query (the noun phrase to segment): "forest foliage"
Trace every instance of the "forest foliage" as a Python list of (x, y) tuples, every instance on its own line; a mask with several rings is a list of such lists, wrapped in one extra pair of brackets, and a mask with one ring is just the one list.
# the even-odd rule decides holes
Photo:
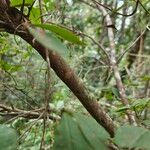
[(149, 150), (150, 146), (150, 75), (150, 4), (149, 0), (131, 0), (127, 1), (119, 0), (37, 0), (0, 0), (0, 150), (11, 150), (15, 149), (26, 150), (30, 149), (79, 150), (105, 150), (136, 149)]

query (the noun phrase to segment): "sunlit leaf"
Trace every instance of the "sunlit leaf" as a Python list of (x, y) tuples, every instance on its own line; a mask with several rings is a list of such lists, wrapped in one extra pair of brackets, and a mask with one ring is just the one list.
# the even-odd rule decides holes
[(14, 72), (18, 71), (22, 69), (22, 66), (21, 65), (17, 65), (11, 64), (6, 61), (0, 60), (0, 68), (4, 69), (3, 70), (11, 72), (11, 73)]
[[(17, 6), (21, 6), (23, 2), (23, 0), (11, 0), (11, 6), (14, 6), (12, 7)], [(31, 5), (34, 1), (35, 0), (25, 0), (25, 5)]]
[(68, 29), (62, 26), (54, 24), (35, 24), (35, 26), (40, 27), (44, 29), (48, 30), (55, 33), (56, 34), (60, 37), (64, 39), (65, 40), (66, 40), (75, 44), (81, 44), (79, 45), (85, 44), (80, 40), (79, 35), (78, 37), (75, 33)]
[(40, 9), (38, 8), (32, 7), (29, 18), (32, 23), (41, 23), (40, 16)]

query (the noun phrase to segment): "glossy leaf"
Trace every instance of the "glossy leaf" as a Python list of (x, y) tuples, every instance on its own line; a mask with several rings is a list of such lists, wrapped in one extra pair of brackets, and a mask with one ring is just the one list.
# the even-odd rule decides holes
[(74, 33), (68, 29), (62, 26), (54, 24), (35, 24), (35, 26), (40, 27), (40, 28), (48, 30), (55, 33), (56, 34), (61, 38), (68, 41), (73, 43), (76, 44), (81, 44), (79, 45), (85, 44), (80, 40), (79, 36), (78, 36)]

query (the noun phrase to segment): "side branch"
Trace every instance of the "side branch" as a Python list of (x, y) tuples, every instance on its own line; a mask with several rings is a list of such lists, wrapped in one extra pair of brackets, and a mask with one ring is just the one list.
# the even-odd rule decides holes
[[(2, 104), (0, 104), (0, 115), (5, 117), (12, 118), (14, 120), (13, 118), (17, 118), (21, 117), (29, 119), (36, 119), (40, 117), (38, 116), (41, 116), (40, 120), (41, 119), (45, 118), (44, 117), (44, 115), (42, 115), (42, 117), (41, 115), (45, 110), (44, 108), (39, 110), (40, 109), (36, 110), (31, 110), (29, 111), (16, 108), (12, 108), (4, 105)], [(53, 116), (49, 114), (48, 117), (50, 119), (56, 121), (56, 120), (60, 120), (60, 117), (58, 116)]]
[[(108, 39), (109, 43), (110, 47), (109, 45), (111, 51), (110, 52), (110, 61), (111, 67), (113, 71), (116, 82), (117, 88), (118, 88), (121, 100), (121, 102), (122, 102), (124, 106), (129, 106), (129, 103), (126, 95), (124, 86), (122, 82), (119, 70), (117, 65), (116, 54), (116, 46), (114, 40), (115, 38), (114, 33), (112, 28), (108, 28), (107, 31), (108, 29)], [(105, 8), (101, 6), (98, 6), (98, 8), (102, 13), (104, 17), (105, 15), (105, 21), (107, 26), (111, 25), (112, 23), (111, 17), (110, 16), (107, 12)], [(134, 112), (133, 112), (129, 110), (127, 110), (126, 113), (128, 117), (129, 122), (132, 124), (136, 125), (136, 122)], [(97, 4), (96, 5), (97, 7)]]

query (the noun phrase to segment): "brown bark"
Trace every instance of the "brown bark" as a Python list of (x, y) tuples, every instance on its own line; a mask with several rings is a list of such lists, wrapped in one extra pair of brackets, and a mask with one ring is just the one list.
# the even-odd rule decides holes
[[(113, 122), (111, 119), (101, 107), (95, 99), (91, 97), (81, 81), (77, 77), (74, 72), (63, 59), (59, 54), (51, 50), (49, 50), (49, 56), (52, 69), (54, 70), (57, 75), (70, 89), (74, 94), (80, 101), (86, 109), (100, 125), (101, 125), (107, 130), (111, 137), (114, 137), (114, 127)], [(22, 17), (20, 12), (16, 9), (14, 8), (10, 8), (2, 14), (3, 11), (0, 8), (0, 27), (3, 27), (5, 31), (9, 33), (18, 35), (22, 38), (34, 48), (46, 61), (46, 48), (36, 41), (32, 35), (28, 32), (27, 27), (30, 24), (25, 17)]]
[[(110, 61), (111, 67), (113, 71), (116, 82), (117, 88), (118, 88), (121, 100), (121, 101), (124, 105), (125, 106), (129, 106), (129, 103), (126, 95), (125, 90), (123, 83), (121, 79), (120, 73), (117, 65), (116, 56), (116, 47), (114, 39), (115, 39), (114, 32), (113, 33), (113, 28), (107, 28), (108, 33), (108, 37), (110, 48)], [(107, 12), (105, 8), (101, 6), (98, 6), (98, 9), (102, 12), (103, 16), (107, 16), (105, 18), (106, 25), (108, 26), (113, 24), (112, 21), (111, 17), (110, 16)], [(127, 110), (126, 113), (128, 117), (129, 122), (132, 124), (136, 125), (135, 115), (133, 111)]]

